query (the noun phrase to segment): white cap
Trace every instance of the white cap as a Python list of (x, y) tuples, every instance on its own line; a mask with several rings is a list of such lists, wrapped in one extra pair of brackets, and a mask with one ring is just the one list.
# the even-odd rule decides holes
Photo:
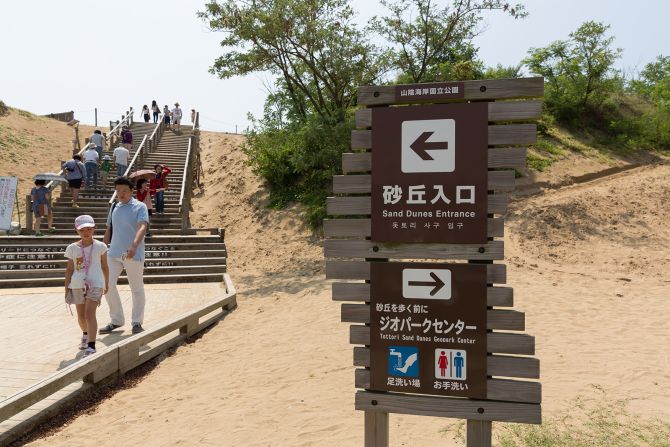
[(75, 229), (78, 230), (83, 228), (94, 227), (95, 227), (95, 222), (92, 216), (88, 215), (79, 215), (75, 220)]

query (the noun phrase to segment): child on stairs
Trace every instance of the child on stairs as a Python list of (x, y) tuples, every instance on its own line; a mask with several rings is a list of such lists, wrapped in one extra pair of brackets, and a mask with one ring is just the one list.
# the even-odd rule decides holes
[(84, 350), (84, 358), (96, 353), (95, 341), (98, 328), (97, 324), (96, 311), (101, 302), (102, 295), (107, 293), (109, 282), (109, 270), (107, 260), (107, 245), (100, 241), (93, 239), (95, 228), (95, 220), (89, 215), (80, 215), (75, 220), (75, 229), (81, 239), (66, 248), (65, 255), (67, 262), (65, 277), (65, 300), (67, 304), (76, 304), (78, 323), (82, 331), (82, 336), (79, 349)]
[(44, 236), (40, 229), (41, 225), (41, 220), (46, 214), (48, 221), (47, 231), (52, 234), (56, 229), (53, 225), (53, 216), (50, 203), (51, 199), (51, 193), (45, 185), (47, 181), (43, 180), (35, 180), (35, 186), (31, 191), (32, 210), (35, 219), (34, 226), (35, 236)]
[(147, 207), (148, 212), (149, 216), (149, 223), (145, 236), (148, 237), (152, 237), (150, 230), (151, 219), (153, 208), (149, 186), (149, 183), (146, 179), (142, 178), (137, 181), (136, 186), (136, 199), (141, 202), (145, 203)]

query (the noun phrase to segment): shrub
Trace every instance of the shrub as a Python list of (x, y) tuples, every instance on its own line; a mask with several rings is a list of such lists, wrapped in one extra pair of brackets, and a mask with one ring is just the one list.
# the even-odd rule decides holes
[(249, 163), (255, 172), (267, 181), (270, 192), (270, 207), (282, 208), (291, 202), (299, 202), (305, 206), (308, 221), (312, 227), (317, 227), (325, 216), (325, 199), (329, 193), (333, 175), (341, 173), (341, 154), (349, 149), (350, 133), (353, 127), (353, 117), (349, 113), (343, 122), (329, 123), (315, 116), (300, 124), (293, 124), (283, 128), (264, 127), (261, 121), (251, 132), (242, 150), (249, 156)]

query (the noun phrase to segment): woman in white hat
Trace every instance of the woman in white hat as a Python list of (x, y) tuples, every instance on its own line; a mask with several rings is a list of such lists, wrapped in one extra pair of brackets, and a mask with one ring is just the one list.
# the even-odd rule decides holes
[(180, 107), (178, 102), (175, 102), (175, 107), (172, 111), (172, 122), (173, 126), (172, 128), (177, 134), (180, 130), (180, 123), (182, 116), (182, 111)]

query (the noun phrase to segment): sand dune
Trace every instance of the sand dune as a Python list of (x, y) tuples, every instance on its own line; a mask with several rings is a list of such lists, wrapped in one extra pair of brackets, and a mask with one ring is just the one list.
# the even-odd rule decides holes
[[(32, 176), (39, 172), (57, 172), (60, 168), (60, 161), (72, 156), (72, 141), (74, 137), (74, 130), (63, 122), (31, 114), (27, 112), (10, 109), (9, 115), (0, 118), (0, 174), (7, 176), (17, 176), (19, 180), (19, 187), (22, 193), (29, 194), (33, 183)], [(80, 141), (84, 146), (84, 139), (92, 134), (96, 127), (80, 125)]]
[[(275, 212), (262, 208), (266, 197), (261, 183), (249, 170), (236, 146), (241, 138), (217, 134), (204, 134), (207, 189), (195, 202), (194, 224), (225, 226), (230, 260), (230, 272), (239, 289), (239, 308), (197, 342), (179, 348), (134, 388), (121, 391), (54, 434), (30, 445), (59, 446), (175, 445), (260, 446), (362, 445), (363, 415), (353, 410), (353, 365), (347, 325), (340, 323), (340, 306), (330, 300), (330, 284), (324, 279), (321, 247), (310, 231), (302, 226), (296, 209)], [(576, 397), (629, 401), (630, 408), (638, 414), (670, 420), (670, 333), (668, 325), (668, 271), (670, 165), (656, 165), (516, 200), (512, 206), (506, 231), (506, 250), (509, 267), (508, 283), (515, 288), (515, 308), (526, 312), (527, 332), (535, 335), (542, 368), (544, 417), (557, 416), (570, 409)], [(460, 446), (452, 437), (463, 425), (459, 421), (391, 415), (391, 445), (398, 446)]]

